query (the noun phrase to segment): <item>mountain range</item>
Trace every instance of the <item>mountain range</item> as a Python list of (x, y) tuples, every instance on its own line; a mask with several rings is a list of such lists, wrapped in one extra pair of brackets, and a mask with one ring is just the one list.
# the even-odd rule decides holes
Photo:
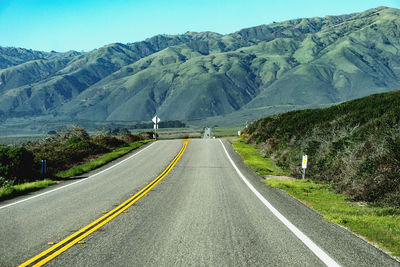
[(220, 121), (239, 122), (289, 110), (327, 106), (376, 93), (391, 91), (400, 88), (400, 10), (386, 7), (379, 7), (364, 12), (345, 15), (297, 19), (249, 28), (225, 35), (211, 32), (190, 32), (180, 35), (158, 35), (141, 42), (124, 44), (114, 43), (89, 52), (68, 51), (64, 53), (35, 51), (19, 48), (0, 48), (0, 120), (3, 125), (24, 121), (73, 121), (77, 120), (98, 121), (149, 121), (156, 113), (164, 120), (189, 120), (220, 117)]

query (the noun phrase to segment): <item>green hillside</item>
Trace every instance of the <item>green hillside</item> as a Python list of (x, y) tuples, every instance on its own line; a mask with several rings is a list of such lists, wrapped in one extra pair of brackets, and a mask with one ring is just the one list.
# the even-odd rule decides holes
[(301, 177), (301, 161), (303, 155), (309, 155), (309, 162), (306, 175), (316, 181), (332, 184), (338, 191), (347, 193), (350, 198), (360, 201), (377, 202), (400, 207), (400, 91), (387, 93), (374, 95), (327, 108), (321, 109), (294, 111), (261, 119), (253, 123), (246, 131), (248, 135), (247, 142), (256, 143), (266, 157), (274, 157), (280, 166), (289, 171), (296, 177)]
[(51, 51), (53, 52), (48, 52), (36, 51), (28, 49), (21, 48), (7, 47), (0, 47), (0, 69), (4, 69), (7, 68), (28, 62), (28, 61), (44, 59), (46, 60), (70, 58), (80, 54), (79, 52), (74, 51), (70, 51), (62, 53)]
[(45, 122), (82, 120), (101, 121), (138, 121), (149, 120), (156, 113), (165, 120), (189, 120), (200, 119), (217, 124), (232, 122), (242, 123), (246, 120), (252, 120), (265, 116), (291, 110), (327, 106), (376, 93), (388, 92), (400, 88), (400, 10), (382, 7), (348, 15), (293, 20), (245, 29), (226, 35), (209, 32), (190, 32), (180, 35), (159, 35), (140, 42), (128, 44), (111, 44), (89, 52), (71, 57), (53, 57), (28, 62), (0, 70), (0, 117), (4, 124), (29, 121), (34, 117)]
[[(58, 111), (61, 105), (70, 101), (92, 85), (103, 79), (124, 66), (165, 48), (171, 45), (175, 45), (194, 40), (201, 40), (205, 38), (212, 38), (220, 35), (209, 33), (188, 33), (183, 36), (156, 36), (141, 42), (126, 45), (118, 43), (108, 45), (84, 54), (73, 57), (63, 58), (64, 67), (58, 69), (61, 55), (57, 57), (51, 56), (48, 62), (42, 62), (32, 61), (9, 68), (0, 71), (0, 116), (4, 120), (10, 118), (15, 118), (39, 116), (56, 117), (55, 120), (65, 119), (75, 119), (74, 114), (62, 114), (59, 116)], [(34, 51), (41, 55), (47, 53)], [(41, 72), (41, 76), (36, 74)], [(90, 116), (89, 119), (95, 119)]]

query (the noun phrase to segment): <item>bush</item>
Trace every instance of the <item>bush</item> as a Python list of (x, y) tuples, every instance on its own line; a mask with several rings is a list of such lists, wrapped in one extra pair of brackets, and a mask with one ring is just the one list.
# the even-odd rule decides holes
[(67, 169), (96, 155), (109, 152), (120, 145), (122, 141), (114, 137), (107, 137), (103, 136), (101, 137), (91, 138), (85, 130), (82, 127), (76, 126), (69, 129), (59, 131), (56, 135), (39, 141), (30, 143), (28, 148), (32, 151), (35, 156), (35, 169), (40, 171), (41, 167), (40, 163), (43, 159), (47, 160), (47, 176), (50, 177), (60, 171)]
[(92, 139), (92, 142), (106, 149), (111, 150), (112, 150), (121, 146), (126, 145), (128, 145), (124, 141), (118, 138), (110, 136), (97, 136)]
[(34, 157), (32, 153), (23, 147), (13, 147), (15, 148), (7, 147), (0, 147), (0, 176), (7, 180), (14, 181), (14, 183), (19, 183), (24, 181), (28, 181), (34, 178), (33, 163), (34, 165)]
[(262, 152), (276, 159), (280, 166), (291, 172), (292, 176), (299, 177), (301, 173), (301, 155), (305, 154), (309, 155), (309, 162), (307, 172), (308, 176), (319, 182), (331, 183), (337, 191), (347, 193), (350, 198), (363, 201), (387, 203), (399, 206), (400, 188), (400, 91), (383, 94), (375, 95), (345, 103), (325, 109), (294, 111), (265, 118), (255, 122), (247, 128), (245, 133), (249, 134), (247, 142), (255, 143), (268, 150)]
[(68, 163), (72, 161), (73, 162), (79, 162), (83, 160), (85, 158), (92, 154), (95, 154), (103, 150), (99, 146), (82, 139), (78, 137), (73, 137), (69, 139), (68, 139), (65, 145), (63, 145), (60, 149), (64, 154), (68, 155), (69, 159), (65, 161)]
[(7, 180), (6, 178), (0, 176), (0, 187), (9, 187), (13, 185), (14, 183), (15, 182), (11, 180)]
[(144, 140), (153, 139), (154, 137), (154, 133), (150, 131), (146, 132), (143, 132), (139, 133), (139, 137), (140, 135)]
[(127, 143), (130, 143), (142, 140), (144, 139), (140, 136), (138, 135), (134, 135), (129, 133), (127, 134), (126, 134), (122, 136), (122, 140)]
[(47, 168), (46, 177), (52, 177), (57, 173), (71, 168), (76, 165), (92, 159), (102, 154), (107, 153), (124, 146), (129, 146), (128, 142), (131, 143), (140, 140), (146, 139), (146, 136), (140, 136), (129, 134), (124, 135), (125, 141), (119, 138), (110, 136), (100, 136), (92, 137), (81, 127), (75, 126), (69, 129), (65, 129), (47, 138), (34, 142), (27, 143), (22, 147), (13, 148), (7, 147), (0, 147), (0, 186), (5, 186), (10, 184), (16, 184), (40, 177), (41, 171), (41, 160), (47, 160)]

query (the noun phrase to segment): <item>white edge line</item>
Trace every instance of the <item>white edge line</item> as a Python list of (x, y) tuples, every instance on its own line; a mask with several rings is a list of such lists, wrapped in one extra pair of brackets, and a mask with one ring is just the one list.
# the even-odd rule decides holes
[(251, 184), (245, 177), (238, 168), (230, 156), (221, 140), (219, 139), (220, 142), (230, 162), (240, 177), (249, 188), (266, 207), (285, 225), (288, 229), (308, 247), (320, 260), (328, 266), (341, 266), (337, 263), (328, 255), (320, 248), (308, 237), (303, 233), (287, 219), (266, 200)]
[(145, 148), (137, 152), (131, 156), (101, 171), (88, 177), (72, 183), (66, 185), (49, 191), (40, 194), (15, 202), (2, 206), (0, 206), (0, 210), (17, 204), (36, 198), (53, 192), (60, 190), (75, 184), (79, 183), (103, 173), (115, 167), (132, 158), (151, 147), (151, 146), (155, 144), (155, 142), (154, 142)]

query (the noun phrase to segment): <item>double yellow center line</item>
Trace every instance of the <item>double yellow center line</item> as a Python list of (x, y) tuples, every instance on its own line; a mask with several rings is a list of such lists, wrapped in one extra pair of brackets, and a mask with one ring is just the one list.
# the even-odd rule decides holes
[(181, 149), (174, 159), (162, 173), (150, 183), (137, 193), (126, 201), (114, 209), (95, 221), (58, 243), (34, 257), (27, 261), (21, 264), (20, 266), (42, 266), (73, 246), (100, 228), (130, 207), (146, 194), (154, 187), (164, 178), (165, 178), (179, 160), (184, 152), (190, 140), (191, 139), (186, 139)]

